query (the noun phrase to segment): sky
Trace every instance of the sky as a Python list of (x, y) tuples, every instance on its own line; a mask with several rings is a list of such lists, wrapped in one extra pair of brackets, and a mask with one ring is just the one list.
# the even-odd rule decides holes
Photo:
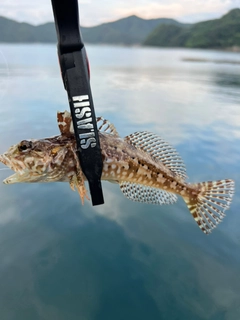
[[(150, 0), (100, 0), (79, 0), (80, 14), (80, 21), (82, 26), (93, 26), (102, 23), (112, 21), (134, 14), (146, 19), (165, 17), (168, 18), (173, 18), (182, 22), (186, 22), (191, 23), (206, 20), (218, 18), (232, 9), (240, 6), (240, 0), (156, 0), (158, 1)], [(48, 22), (53, 21), (53, 17), (51, 5), (51, 0), (42, 0), (38, 2), (31, 0), (1, 0), (0, 15), (22, 22), (27, 22), (36, 25)]]

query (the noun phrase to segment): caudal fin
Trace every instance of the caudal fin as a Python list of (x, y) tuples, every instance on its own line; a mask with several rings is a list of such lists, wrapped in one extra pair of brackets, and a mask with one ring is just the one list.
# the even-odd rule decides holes
[(184, 199), (192, 215), (200, 228), (205, 234), (209, 234), (221, 221), (225, 216), (224, 212), (229, 209), (234, 193), (234, 181), (229, 179), (211, 182), (207, 182), (199, 183), (196, 186), (200, 188), (200, 192), (195, 199)]

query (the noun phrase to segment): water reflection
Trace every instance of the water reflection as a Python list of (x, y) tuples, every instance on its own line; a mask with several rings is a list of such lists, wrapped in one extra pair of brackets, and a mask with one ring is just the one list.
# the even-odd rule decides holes
[[(93, 209), (90, 205), (80, 206), (78, 197), (63, 185), (41, 186), (36, 197), (36, 190), (17, 190), (12, 194), (20, 220), (5, 225), (1, 235), (1, 281), (4, 291), (0, 291), (1, 314), (8, 319), (9, 311), (14, 304), (13, 319), (17, 314), (19, 319), (37, 319), (55, 317), (59, 319), (77, 319), (80, 315), (87, 319), (122, 319), (128, 315), (145, 320), (148, 314), (153, 319), (171, 319), (179, 315), (197, 319), (220, 318), (225, 314), (238, 312), (239, 285), (235, 280), (238, 274), (239, 256), (235, 257), (238, 247), (230, 238), (217, 229), (211, 237), (206, 237), (200, 231), (181, 200), (174, 209), (170, 206), (161, 207), (153, 206), (149, 212), (149, 206), (130, 202), (118, 192), (117, 187), (105, 183), (106, 206)], [(17, 204), (26, 197), (35, 198), (21, 210)], [(42, 198), (46, 201), (44, 205)]]
[(8, 89), (9, 73), (9, 68), (8, 64), (7, 59), (3, 51), (0, 48), (0, 100), (5, 95)]
[(235, 90), (231, 90), (233, 88), (237, 88), (237, 91), (239, 94), (238, 90), (240, 86), (240, 80), (237, 74), (220, 73), (216, 73), (218, 74), (215, 74), (216, 82), (217, 86), (224, 87), (228, 87), (229, 89), (230, 87), (231, 92)]
[[(219, 73), (221, 68), (225, 71), (226, 66), (217, 67), (208, 65), (204, 68), (200, 65), (196, 65), (180, 63), (176, 64), (177, 57), (175, 57), (173, 64), (153, 67), (144, 65), (133, 65), (124, 67), (120, 67), (101, 69), (101, 73), (97, 74), (93, 79), (92, 84), (100, 112), (109, 117), (114, 122), (120, 122), (120, 129), (124, 134), (128, 134), (132, 130), (143, 130), (150, 129), (176, 144), (191, 137), (192, 129), (199, 133), (204, 126), (218, 131), (217, 125), (221, 122), (225, 125), (234, 127), (233, 133), (237, 138), (239, 135), (239, 111), (238, 105), (240, 97), (237, 85), (225, 89), (224, 84), (222, 79), (223, 73)], [(227, 71), (229, 81), (235, 81), (239, 65), (233, 69), (230, 67)], [(105, 103), (106, 95), (110, 101), (109, 105)], [(122, 110), (117, 116), (115, 112), (116, 109)], [(99, 89), (99, 82), (101, 85)]]
[[(230, 54), (211, 51), (169, 50), (103, 47), (90, 46), (88, 52), (92, 67), (92, 85), (96, 110), (114, 123), (122, 136), (138, 130), (149, 130), (159, 134), (176, 146), (186, 163), (189, 181), (194, 182), (234, 177), (236, 181), (236, 194), (231, 207), (221, 225), (208, 238), (202, 233), (189, 213), (182, 198), (173, 206), (154, 206), (131, 202), (123, 196), (117, 185), (104, 183), (105, 206), (93, 207), (87, 202), (82, 208), (78, 195), (72, 192), (66, 183), (45, 184), (0, 185), (1, 200), (0, 221), (0, 319), (19, 319), (84, 319), (88, 320), (127, 319), (238, 319), (240, 315), (239, 303), (240, 285), (238, 279), (240, 260), (239, 247), (240, 243), (239, 228), (240, 183), (239, 170), (240, 153), (239, 148), (240, 131), (239, 88), (236, 77), (238, 66), (182, 62), (183, 56), (228, 59)], [(55, 46), (1, 46), (8, 58), (10, 72), (9, 83), (15, 94), (6, 94), (1, 100), (0, 153), (21, 139), (42, 137), (57, 134), (56, 111), (69, 108), (58, 69)], [(10, 174), (6, 171), (0, 171), (1, 181)]]

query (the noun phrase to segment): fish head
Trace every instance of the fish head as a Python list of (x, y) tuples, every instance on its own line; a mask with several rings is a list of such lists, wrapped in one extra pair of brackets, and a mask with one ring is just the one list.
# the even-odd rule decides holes
[(14, 171), (16, 172), (9, 177), (4, 180), (3, 183), (8, 184), (18, 183), (23, 182), (38, 182), (59, 181), (62, 170), (61, 168), (67, 152), (67, 148), (56, 140), (46, 139), (36, 140), (30, 139), (32, 140), (24, 140), (17, 144), (12, 146), (4, 153), (0, 157), (0, 161)]

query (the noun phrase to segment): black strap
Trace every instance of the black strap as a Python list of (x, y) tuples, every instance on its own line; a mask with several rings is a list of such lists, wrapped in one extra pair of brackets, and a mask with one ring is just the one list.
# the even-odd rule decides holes
[(93, 205), (104, 204), (101, 182), (102, 166), (103, 166), (97, 126), (89, 79), (89, 71), (86, 53), (80, 31), (77, 0), (51, 0), (52, 4), (58, 41), (58, 53), (64, 87), (67, 91), (77, 145), (77, 152), (81, 167), (88, 181)]

